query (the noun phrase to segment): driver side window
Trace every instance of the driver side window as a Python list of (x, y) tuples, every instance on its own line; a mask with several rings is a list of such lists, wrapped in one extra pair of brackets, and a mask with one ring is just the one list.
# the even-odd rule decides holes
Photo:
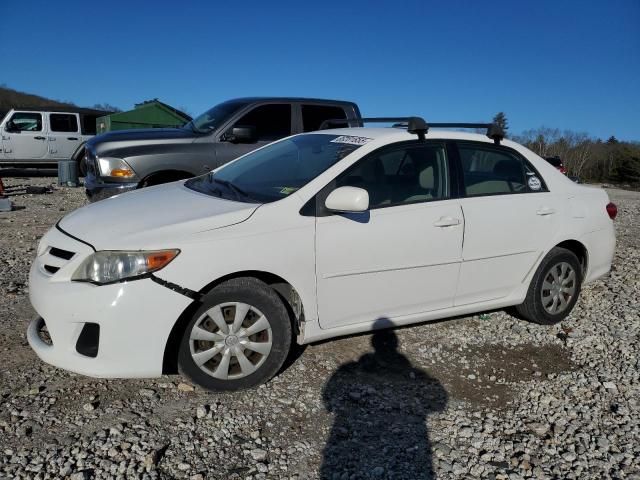
[(255, 108), (246, 114), (235, 123), (232, 127), (251, 127), (255, 128), (256, 136), (256, 141), (274, 141), (282, 138), (291, 135), (291, 105), (287, 104), (272, 104), (259, 106)]
[(426, 145), (411, 145), (371, 154), (341, 174), (336, 181), (336, 187), (351, 186), (365, 189), (369, 194), (369, 209), (445, 199), (449, 197), (449, 187), (448, 168), (445, 147), (440, 144), (428, 144)]
[(21, 112), (17, 112), (12, 115), (10, 121), (11, 125), (15, 131), (29, 131), (31, 132), (42, 131), (42, 115), (39, 113)]

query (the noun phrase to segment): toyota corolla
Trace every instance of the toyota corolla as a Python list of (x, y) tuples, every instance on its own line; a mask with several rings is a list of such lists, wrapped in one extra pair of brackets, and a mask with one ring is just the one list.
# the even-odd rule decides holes
[(206, 175), (116, 196), (71, 212), (42, 238), (30, 274), (30, 301), (39, 316), (29, 325), (28, 341), (43, 361), (78, 373), (99, 377), (154, 377), (177, 369), (201, 386), (214, 391), (253, 387), (268, 380), (279, 371), (292, 345), (371, 330), (380, 325), (402, 325), (512, 306), (527, 320), (549, 325), (563, 320), (578, 301), (581, 286), (609, 272), (615, 245), (613, 221), (617, 209), (602, 189), (577, 185), (522, 145), (504, 139), (495, 126), (487, 125), (487, 135), (441, 130), (435, 127), (465, 127), (469, 124), (429, 125), (417, 116), (400, 120), (396, 128), (349, 128), (296, 135), (260, 148)]

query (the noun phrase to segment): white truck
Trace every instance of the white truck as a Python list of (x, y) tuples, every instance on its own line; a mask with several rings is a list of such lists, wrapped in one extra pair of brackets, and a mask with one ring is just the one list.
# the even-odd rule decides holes
[(38, 167), (55, 165), (58, 160), (81, 159), (83, 155), (85, 142), (96, 134), (96, 118), (106, 112), (84, 109), (75, 109), (71, 108), (66, 110), (58, 109), (12, 109), (4, 117), (0, 123), (0, 166)]

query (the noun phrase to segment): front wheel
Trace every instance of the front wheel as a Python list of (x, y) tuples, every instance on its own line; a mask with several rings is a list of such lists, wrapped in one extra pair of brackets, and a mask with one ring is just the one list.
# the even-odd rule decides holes
[(263, 282), (252, 278), (242, 278), (228, 281), (220, 285), (204, 297), (202, 306), (193, 316), (188, 324), (181, 340), (178, 360), (181, 372), (203, 388), (214, 391), (251, 388), (267, 381), (277, 373), (287, 356), (291, 345), (291, 325), (287, 310), (276, 292)]
[(524, 302), (516, 307), (519, 314), (533, 322), (548, 325), (556, 324), (566, 318), (576, 304), (581, 288), (582, 270), (579, 260), (573, 252), (563, 248), (555, 247), (545, 257), (538, 268), (532, 279)]

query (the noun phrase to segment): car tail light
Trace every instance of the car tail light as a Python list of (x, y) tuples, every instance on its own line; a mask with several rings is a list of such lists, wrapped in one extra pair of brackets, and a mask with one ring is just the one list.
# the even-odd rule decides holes
[(559, 167), (558, 169), (562, 174), (567, 175), (567, 169), (563, 166)]
[(613, 203), (609, 202), (606, 206), (606, 210), (610, 218), (613, 220), (616, 218), (618, 211), (617, 206)]

